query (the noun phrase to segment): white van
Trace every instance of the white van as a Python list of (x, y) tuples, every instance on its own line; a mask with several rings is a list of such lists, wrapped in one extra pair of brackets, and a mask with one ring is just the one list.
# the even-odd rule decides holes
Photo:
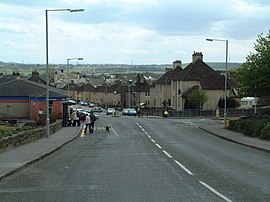
[(247, 109), (251, 109), (255, 106), (257, 105), (258, 99), (257, 97), (244, 97), (242, 98), (241, 99), (240, 108)]

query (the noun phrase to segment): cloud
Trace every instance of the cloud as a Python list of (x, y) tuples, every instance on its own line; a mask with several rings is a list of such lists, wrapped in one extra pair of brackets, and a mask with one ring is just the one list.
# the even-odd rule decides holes
[[(85, 8), (84, 12), (75, 13), (63, 12), (49, 12), (49, 29), (50, 61), (57, 63), (62, 63), (69, 57), (77, 56), (85, 58), (84, 62), (103, 63), (130, 63), (131, 59), (139, 63), (169, 63), (176, 59), (181, 59), (185, 62), (190, 62), (192, 51), (203, 51), (206, 59), (212, 60), (207, 55), (220, 59), (217, 54), (224, 55), (224, 44), (210, 44), (205, 41), (206, 37), (224, 38), (230, 40), (230, 47), (234, 48), (230, 50), (231, 58), (235, 61), (243, 61), (252, 48), (258, 34), (269, 30), (270, 14), (269, 16), (270, 5), (268, 1), (244, 0), (230, 0), (217, 2), (216, 0), (166, 0), (60, 0), (51, 1), (45, 0), (36, 1), (32, 0), (20, 1), (11, 0), (0, 4), (0, 37), (4, 40), (0, 43), (1, 49), (5, 50), (2, 56), (8, 60), (19, 60), (23, 57), (38, 63), (43, 63), (45, 54), (45, 9), (62, 8)], [(30, 55), (35, 55), (35, 61)], [(17, 49), (17, 56), (14, 55)]]

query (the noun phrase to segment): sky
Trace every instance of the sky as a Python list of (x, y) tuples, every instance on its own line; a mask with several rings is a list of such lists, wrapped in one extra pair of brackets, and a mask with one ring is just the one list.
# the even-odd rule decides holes
[(0, 61), (7, 62), (14, 62), (28, 64), (46, 64), (46, 23), (45, 10), (62, 9), (86, 9), (82, 12), (54, 11), (48, 11), (48, 30), (49, 64), (66, 64), (68, 58), (84, 57), (84, 61), (70, 60), (70, 63), (91, 64), (170, 64), (176, 60), (180, 60), (184, 63), (191, 63), (193, 51), (203, 52), (203, 61), (208, 62), (225, 62), (226, 48), (225, 41), (206, 42), (206, 38), (228, 40), (228, 62), (245, 62), (247, 55), (254, 51), (254, 45), (259, 34), (267, 35), (270, 27), (270, 0), (264, 0), (38, 0), (0, 0)]

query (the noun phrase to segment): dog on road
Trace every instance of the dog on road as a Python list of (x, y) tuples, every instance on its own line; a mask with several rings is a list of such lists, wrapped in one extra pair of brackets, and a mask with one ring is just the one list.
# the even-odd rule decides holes
[(105, 133), (107, 132), (111, 132), (110, 131), (111, 126), (109, 125), (105, 127)]

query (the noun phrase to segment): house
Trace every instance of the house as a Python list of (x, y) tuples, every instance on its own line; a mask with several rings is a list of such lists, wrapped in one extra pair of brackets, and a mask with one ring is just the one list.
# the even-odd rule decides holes
[(166, 69), (166, 70), (165, 74), (160, 77), (155, 83), (154, 85), (151, 85), (150, 90), (150, 105), (156, 107), (172, 106), (171, 105), (171, 99), (172, 95), (171, 86), (172, 77), (179, 74), (182, 70), (182, 64), (181, 60), (177, 60), (173, 62), (173, 68), (171, 69)]
[[(225, 78), (206, 64), (203, 61), (203, 54), (200, 52), (194, 52), (192, 56), (192, 62), (184, 69), (171, 77), (171, 99), (172, 101), (171, 106), (176, 110), (183, 110), (185, 107), (185, 103), (187, 99), (190, 92), (195, 89), (200, 89), (206, 93), (207, 99), (206, 104), (204, 102), (203, 109), (218, 109), (218, 102), (220, 98), (224, 96), (224, 83)], [(229, 91), (229, 85), (227, 91), (228, 89), (227, 96)]]
[[(0, 84), (0, 116), (10, 116), (18, 118), (32, 119), (33, 120), (38, 117), (38, 112), (42, 110), (45, 114), (47, 108), (46, 95), (46, 91), (47, 89), (45, 85), (24, 79), (18, 78), (14, 80)], [(62, 102), (65, 101), (66, 97), (60, 90), (53, 87), (49, 87), (49, 110), (51, 117), (58, 118), (62, 118)]]
[(11, 75), (5, 75), (1, 73), (0, 76), (0, 84), (15, 80), (19, 78), (20, 78), (20, 77), (19, 73), (12, 72), (14, 73)]
[(135, 99), (136, 97), (135, 104), (136, 102), (135, 106), (140, 106), (142, 103), (145, 106), (149, 106), (150, 104), (150, 87), (149, 83), (148, 83), (143, 75), (138, 74), (137, 77), (137, 81), (135, 82), (134, 89)]
[(71, 83), (66, 85), (63, 89), (66, 93), (66, 94), (70, 99), (75, 100), (79, 100), (78, 91), (78, 90), (80, 86), (76, 84), (75, 84), (73, 80), (71, 80)]
[(32, 76), (29, 78), (27, 79), (30, 81), (36, 82), (41, 84), (46, 85), (46, 78), (41, 77), (39, 74), (39, 71), (38, 73), (35, 69), (33, 72), (32, 70)]
[(88, 82), (89, 83), (87, 83), (83, 85), (78, 88), (78, 96), (80, 101), (88, 102), (92, 102), (93, 100), (93, 95), (92, 95), (95, 90), (95, 88), (92, 84)]

